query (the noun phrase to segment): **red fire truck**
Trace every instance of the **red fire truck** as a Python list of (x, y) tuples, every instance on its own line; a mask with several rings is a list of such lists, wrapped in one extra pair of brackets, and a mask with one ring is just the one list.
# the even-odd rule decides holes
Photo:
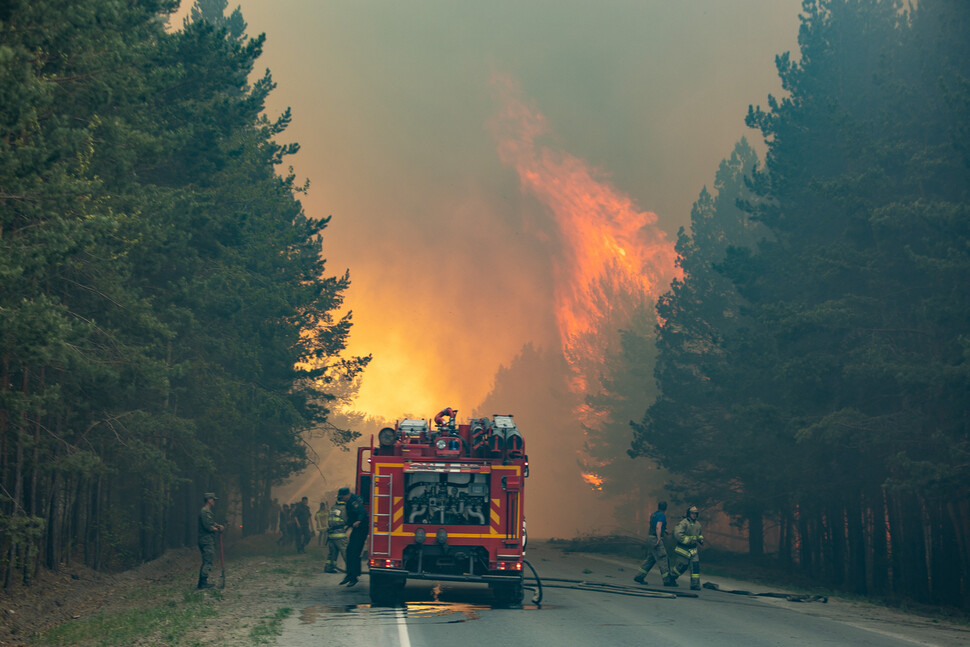
[(457, 410), (444, 408), (430, 421), (422, 419), (404, 419), (379, 431), (376, 445), (358, 448), (357, 491), (367, 504), (370, 520), (369, 549), (370, 596), (374, 604), (391, 604), (400, 599), (407, 579), (488, 583), (499, 605), (519, 605), (523, 598), (523, 565), (526, 543), (526, 527), (524, 509), (524, 483), (529, 471), (523, 437), (510, 414), (472, 419), (466, 424), (457, 424)]

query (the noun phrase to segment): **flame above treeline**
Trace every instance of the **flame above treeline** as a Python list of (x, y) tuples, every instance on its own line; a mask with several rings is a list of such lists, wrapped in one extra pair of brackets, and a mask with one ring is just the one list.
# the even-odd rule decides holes
[[(629, 322), (624, 320), (632, 307), (646, 299), (652, 302), (668, 288), (677, 271), (674, 245), (657, 225), (657, 214), (639, 210), (631, 198), (619, 191), (582, 159), (540, 143), (540, 138), (551, 133), (545, 117), (523, 97), (518, 83), (510, 77), (493, 75), (492, 84), (500, 106), (499, 114), (491, 124), (502, 162), (516, 169), (524, 190), (538, 198), (553, 216), (560, 250), (554, 261), (555, 282), (553, 295), (562, 350), (574, 372), (572, 387), (579, 394), (589, 389), (590, 371), (583, 366), (598, 366), (617, 329)], [(595, 418), (595, 412), (586, 411), (584, 417)]]

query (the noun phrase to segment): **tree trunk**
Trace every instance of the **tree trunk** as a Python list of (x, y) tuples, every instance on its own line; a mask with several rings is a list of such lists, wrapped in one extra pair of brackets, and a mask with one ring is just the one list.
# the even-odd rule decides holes
[(749, 554), (754, 557), (761, 558), (764, 553), (764, 537), (763, 516), (761, 510), (757, 510), (751, 509), (748, 514), (748, 538)]

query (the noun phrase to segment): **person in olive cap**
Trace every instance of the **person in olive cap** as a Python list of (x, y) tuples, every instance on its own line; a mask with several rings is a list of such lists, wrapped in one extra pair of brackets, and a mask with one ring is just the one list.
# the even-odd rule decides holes
[(197, 589), (213, 588), (213, 584), (208, 583), (207, 579), (213, 565), (215, 549), (215, 535), (224, 531), (224, 526), (216, 523), (213, 511), (217, 497), (213, 492), (206, 492), (203, 497), (204, 502), (199, 515), (198, 545), (201, 553), (202, 561)]
[(361, 571), (361, 555), (369, 530), (368, 516), (361, 497), (351, 493), (349, 488), (343, 487), (338, 490), (338, 500), (346, 503), (347, 519), (347, 528), (351, 529), (346, 555), (346, 576), (339, 584), (345, 584), (349, 587), (356, 585)]

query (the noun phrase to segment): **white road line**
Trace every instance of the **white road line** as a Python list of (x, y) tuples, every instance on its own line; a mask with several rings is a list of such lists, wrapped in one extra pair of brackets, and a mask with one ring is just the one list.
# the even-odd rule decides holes
[(396, 609), (399, 643), (400, 647), (411, 647), (407, 627), (405, 612), (406, 611), (401, 608)]

